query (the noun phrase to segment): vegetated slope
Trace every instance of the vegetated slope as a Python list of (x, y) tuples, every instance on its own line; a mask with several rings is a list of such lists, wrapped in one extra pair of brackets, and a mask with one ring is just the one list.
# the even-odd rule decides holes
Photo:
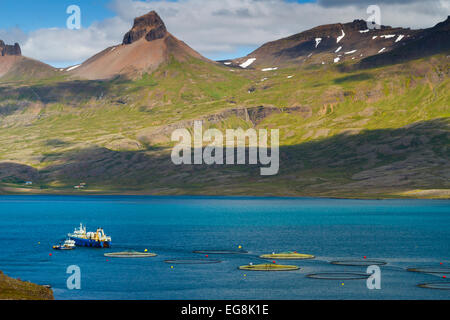
[(145, 73), (150, 73), (155, 70), (163, 63), (167, 63), (169, 59), (174, 58), (179, 61), (186, 61), (193, 58), (200, 59), (205, 61), (209, 61), (183, 42), (179, 40), (168, 32), (163, 22), (156, 12), (152, 11), (145, 15), (135, 19), (133, 27), (124, 37), (123, 43), (106, 49), (92, 57), (79, 66), (75, 66), (65, 70), (70, 74), (85, 79), (108, 79), (119, 75), (132, 77), (141, 76)]
[[(0, 193), (77, 193), (190, 194), (231, 194), (356, 197), (422, 197), (449, 198), (449, 85), (450, 59), (444, 53), (395, 64), (361, 70), (357, 68), (342, 68), (334, 64), (293, 66), (266, 71), (227, 67), (190, 57), (185, 62), (172, 57), (150, 74), (146, 73), (134, 80), (119, 78), (106, 81), (68, 80), (60, 82), (55, 79), (45, 81), (0, 85)], [(280, 172), (277, 176), (261, 177), (258, 165), (238, 166), (174, 165), (170, 159), (172, 131), (177, 128), (191, 128), (195, 119), (203, 119), (205, 128), (271, 128), (280, 130)], [(82, 182), (88, 183), (85, 189), (73, 189)], [(25, 185), (25, 181), (32, 181), (33, 185)]]
[(53, 293), (51, 289), (28, 282), (22, 281), (18, 279), (14, 279), (7, 276), (0, 271), (0, 300), (53, 300)]
[(448, 27), (450, 23), (450, 18), (432, 28), (420, 30), (414, 30), (402, 28), (393, 28), (389, 26), (382, 26), (378, 29), (368, 29), (366, 21), (362, 20), (355, 20), (351, 23), (323, 25), (285, 38), (267, 43), (245, 57), (226, 62), (227, 65), (236, 67), (241, 66), (253, 68), (262, 68), (283, 66), (291, 64), (331, 64), (354, 60), (358, 61), (362, 59), (366, 67), (376, 66), (382, 63), (397, 63), (403, 61), (407, 58), (417, 58), (444, 52), (449, 50), (449, 38)]

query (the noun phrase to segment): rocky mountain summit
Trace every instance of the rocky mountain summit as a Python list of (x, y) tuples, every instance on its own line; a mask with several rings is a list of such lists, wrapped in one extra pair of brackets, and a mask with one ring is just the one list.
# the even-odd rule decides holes
[(21, 49), (19, 44), (17, 43), (16, 43), (13, 45), (7, 45), (3, 42), (5, 41), (0, 40), (0, 56), (21, 56)]
[(131, 30), (125, 34), (123, 41), (124, 45), (133, 43), (139, 40), (144, 37), (147, 41), (151, 41), (163, 38), (167, 34), (167, 30), (165, 24), (159, 16), (154, 10), (144, 15), (135, 19), (133, 26)]

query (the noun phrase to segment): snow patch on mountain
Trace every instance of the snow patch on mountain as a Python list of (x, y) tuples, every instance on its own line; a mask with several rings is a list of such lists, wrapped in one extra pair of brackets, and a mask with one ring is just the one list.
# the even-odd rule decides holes
[(256, 62), (256, 58), (249, 58), (248, 60), (241, 64), (240, 65), (241, 68), (246, 68), (251, 65), (255, 60)]
[(339, 41), (343, 39), (345, 37), (345, 33), (344, 30), (340, 30), (342, 31), (342, 35), (338, 37), (337, 38), (337, 43), (339, 43)]
[(70, 71), (71, 71), (81, 66), (81, 64), (77, 65), (71, 67), (66, 70), (67, 72)]
[(404, 37), (404, 35), (399, 35), (397, 39), (394, 41), (397, 42), (401, 41)]
[(316, 49), (322, 40), (322, 38), (315, 38), (316, 43), (315, 45)]
[(278, 67), (273, 67), (271, 68), (265, 68), (260, 70), (264, 72), (269, 71), (273, 71), (278, 69)]

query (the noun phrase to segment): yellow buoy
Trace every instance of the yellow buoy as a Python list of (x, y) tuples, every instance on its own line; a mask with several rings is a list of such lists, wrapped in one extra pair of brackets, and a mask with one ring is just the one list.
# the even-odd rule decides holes
[(240, 270), (261, 271), (291, 271), (298, 270), (301, 269), (297, 266), (289, 265), (269, 264), (260, 264), (256, 265), (250, 264), (249, 265), (241, 266), (239, 268)]
[(267, 259), (286, 260), (293, 260), (312, 259), (316, 257), (314, 255), (297, 253), (298, 252), (282, 252), (284, 253), (279, 253), (265, 254), (261, 255), (260, 258)]

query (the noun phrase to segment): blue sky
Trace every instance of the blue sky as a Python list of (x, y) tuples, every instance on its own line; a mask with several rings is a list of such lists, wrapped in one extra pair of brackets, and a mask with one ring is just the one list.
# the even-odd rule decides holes
[[(65, 27), (67, 17), (66, 12), (67, 7), (74, 4), (80, 6), (83, 10), (83, 25), (88, 26), (93, 22), (110, 18), (115, 16), (115, 12), (109, 8), (110, 0), (0, 0), (0, 29), (7, 29), (13, 27), (18, 27), (27, 32), (33, 30), (42, 28)], [(284, 0), (287, 2), (296, 2), (300, 3), (315, 2), (314, 0)], [(178, 1), (172, 0), (173, 3)]]
[(0, 29), (7, 29), (13, 27), (18, 27), (26, 32), (42, 28), (65, 27), (67, 17), (66, 10), (69, 5), (75, 4), (83, 8), (83, 23), (88, 27), (93, 21), (102, 20), (106, 18), (112, 17), (116, 14), (108, 8), (109, 0), (0, 0)]
[[(25, 55), (59, 67), (77, 64), (107, 47), (121, 43), (124, 33), (129, 30), (135, 17), (146, 13), (151, 10), (156, 10), (164, 20), (169, 31), (176, 36), (207, 57), (213, 59), (229, 59), (246, 55), (264, 43), (297, 33), (322, 24), (350, 21), (367, 17), (366, 8), (371, 2), (379, 3), (382, 11), (382, 24), (407, 27), (429, 27), (445, 19), (450, 10), (450, 0), (444, 0), (304, 0), (104, 0), (0, 0), (0, 38), (8, 43), (19, 42)], [(81, 30), (68, 30), (65, 25), (69, 16), (66, 12), (67, 6), (76, 4), (81, 8)]]

